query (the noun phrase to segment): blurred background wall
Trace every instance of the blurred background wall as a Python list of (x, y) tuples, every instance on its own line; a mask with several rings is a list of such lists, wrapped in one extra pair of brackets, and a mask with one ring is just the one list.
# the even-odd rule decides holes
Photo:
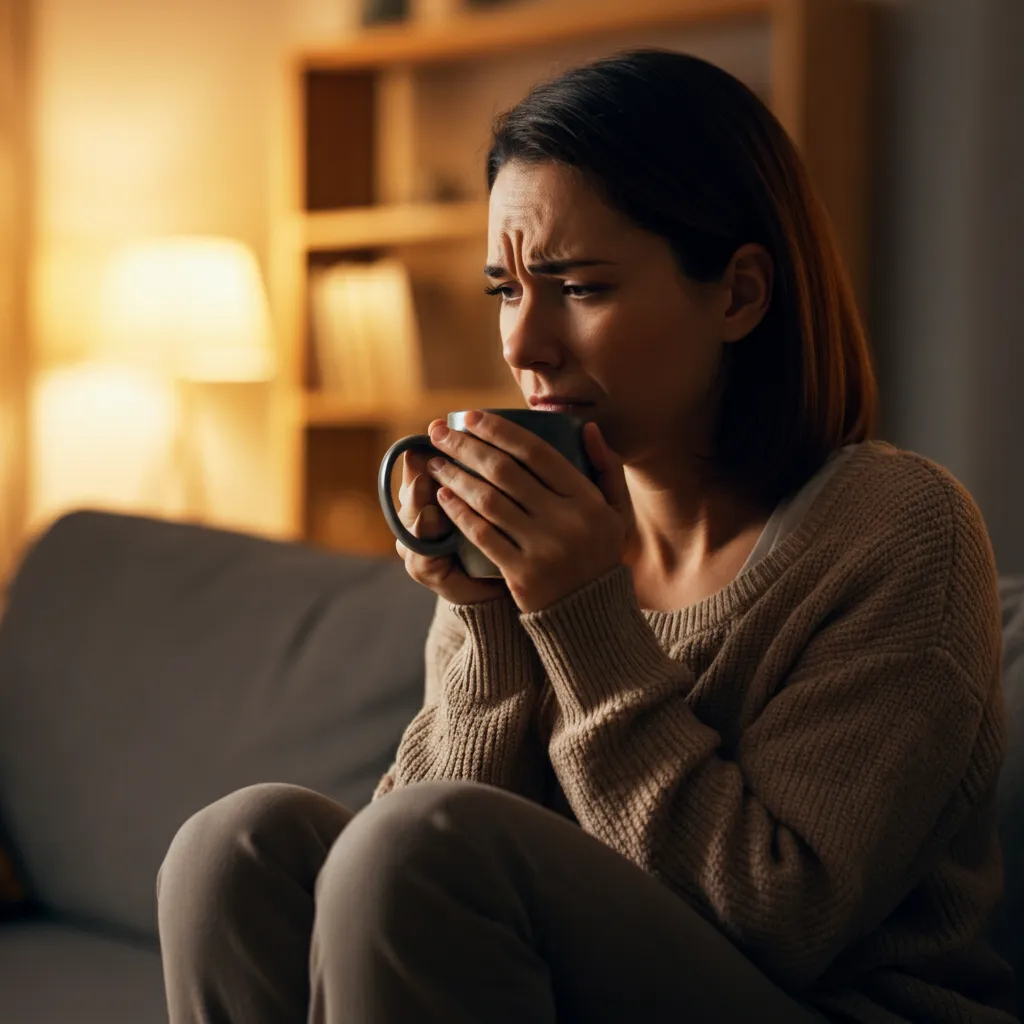
[(1024, 573), (1024, 308), (1020, 252), (1024, 236), (1024, 2), (1014, 0), (892, 0), (884, 24), (878, 118), (877, 220), (871, 318), (883, 388), (884, 434), (896, 444), (921, 452), (947, 466), (971, 491), (985, 515), (1000, 569)]
[[(1019, 453), (1024, 441), (1024, 404), (1015, 393), (1024, 377), (1023, 315), (1015, 253), (1024, 232), (1024, 4), (1019, 0), (878, 0), (884, 9), (872, 308), (870, 314), (883, 384), (884, 436), (948, 465), (976, 496), (986, 516), (1002, 571), (1024, 571), (1024, 481)], [(31, 128), (35, 149), (31, 311), (32, 361), (39, 370), (76, 358), (93, 344), (99, 267), (117, 244), (138, 234), (189, 231), (235, 236), (266, 256), (269, 167), (276, 84), (285, 55), (295, 47), (337, 34), (354, 16), (350, 0), (178, 0), (34, 0), (34, 108)], [(266, 392), (255, 384), (211, 405), (207, 416), (222, 419), (209, 498), (216, 523), (273, 534), (282, 520), (266, 433)], [(30, 520), (42, 521), (53, 509), (37, 485), (30, 494)]]

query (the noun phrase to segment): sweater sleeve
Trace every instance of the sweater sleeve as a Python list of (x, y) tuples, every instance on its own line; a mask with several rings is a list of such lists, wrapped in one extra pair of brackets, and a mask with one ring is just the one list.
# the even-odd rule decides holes
[(911, 887), (924, 862), (964, 819), (957, 797), (978, 739), (985, 686), (998, 692), (998, 633), (984, 637), (983, 680), (941, 646), (895, 647), (883, 643), (878, 610), (853, 608), (815, 633), (759, 716), (729, 743), (695, 716), (686, 699), (695, 681), (690, 669), (663, 651), (637, 603), (629, 569), (621, 566), (551, 607), (522, 617), (551, 680), (561, 711), (549, 748), (552, 763), (580, 825), (660, 880), (712, 920), (762, 969), (795, 992), (814, 982), (840, 950), (884, 919)]
[(536, 800), (542, 795), (546, 754), (530, 724), (540, 690), (542, 670), (536, 651), (520, 625), (518, 610), (511, 598), (505, 595), (492, 600), (468, 605), (456, 605), (439, 598), (425, 645), (425, 697), (423, 706), (404, 732), (393, 764), (375, 789), (374, 800), (399, 786), (421, 781), (462, 780), (488, 783)]

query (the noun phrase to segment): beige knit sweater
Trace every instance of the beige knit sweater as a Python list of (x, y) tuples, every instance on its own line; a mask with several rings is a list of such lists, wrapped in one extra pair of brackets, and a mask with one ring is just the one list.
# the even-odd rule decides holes
[(992, 805), (1004, 740), (1000, 621), (993, 555), (980, 513), (966, 491), (937, 464), (879, 441), (864, 443), (826, 485), (796, 530), (778, 548), (713, 596), (672, 613), (640, 609), (625, 565), (539, 612), (521, 615), (509, 597), (461, 607), (440, 600), (426, 644), (426, 696), (376, 794), (420, 780), (459, 779), (491, 783), (571, 814), (590, 833), (653, 875), (708, 917), (771, 978), (836, 1021), (1006, 1022), (1008, 970), (979, 937), (1003, 883)]

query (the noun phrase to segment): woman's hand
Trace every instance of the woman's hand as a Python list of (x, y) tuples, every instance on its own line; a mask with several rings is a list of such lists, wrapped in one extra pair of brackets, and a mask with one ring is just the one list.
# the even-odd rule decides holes
[[(480, 580), (469, 577), (462, 570), (455, 555), (435, 557), (424, 556), (407, 549), (400, 540), (395, 542), (398, 554), (403, 557), (407, 571), (411, 578), (454, 604), (469, 604), (482, 602), (509, 592), (502, 580)], [(427, 472), (425, 466), (427, 457), (423, 452), (408, 450), (403, 455), (402, 485), (399, 492), (399, 520), (417, 537), (434, 540), (453, 530), (451, 522), (435, 501), (438, 486)], [(437, 419), (430, 426), (445, 422)]]
[(440, 450), (484, 478), (480, 480), (444, 458), (436, 468), (432, 459), (427, 471), (441, 486), (437, 498), (450, 520), (501, 569), (511, 595), (523, 613), (542, 610), (622, 563), (632, 525), (632, 508), (621, 461), (605, 443), (596, 422), (584, 426), (584, 446), (599, 475), (596, 486), (553, 447), (533, 433), (499, 416), (475, 411), (468, 414), (465, 423), (474, 433), (448, 430), (440, 421), (432, 425), (431, 440)]

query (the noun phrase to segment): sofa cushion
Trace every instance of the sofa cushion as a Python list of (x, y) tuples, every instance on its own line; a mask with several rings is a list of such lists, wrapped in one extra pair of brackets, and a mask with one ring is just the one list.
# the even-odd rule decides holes
[(35, 896), (57, 913), (106, 922), (155, 936), (154, 880), (161, 860), (177, 828), (195, 811), (236, 788), (262, 781), (285, 781), (308, 786), (354, 808), (365, 804), (423, 698), (423, 645), (435, 602), (434, 595), (409, 579), (399, 559), (350, 557), (194, 526), (102, 513), (75, 513), (58, 522), (29, 553), (13, 585), (9, 607), (0, 628), (0, 817), (26, 867)]
[[(4, 829), (4, 823), (0, 819), (0, 923), (13, 915), (20, 915), (26, 906), (29, 896), (24, 879), (24, 872), (17, 863)], [(7, 602), (7, 591), (5, 586), (0, 592), (0, 625), (2, 622)], [(0, 676), (0, 688), (4, 684)]]
[(159, 950), (155, 943), (132, 942), (50, 921), (7, 923), (0, 930), (0, 1004), (5, 1024), (53, 1024), (73, 1021), (77, 1024), (167, 1024), (168, 1018)]
[(0, 920), (4, 919), (12, 908), (20, 907), (26, 900), (28, 895), (20, 874), (16, 869), (12, 855), (7, 850), (4, 837), (0, 833)]

